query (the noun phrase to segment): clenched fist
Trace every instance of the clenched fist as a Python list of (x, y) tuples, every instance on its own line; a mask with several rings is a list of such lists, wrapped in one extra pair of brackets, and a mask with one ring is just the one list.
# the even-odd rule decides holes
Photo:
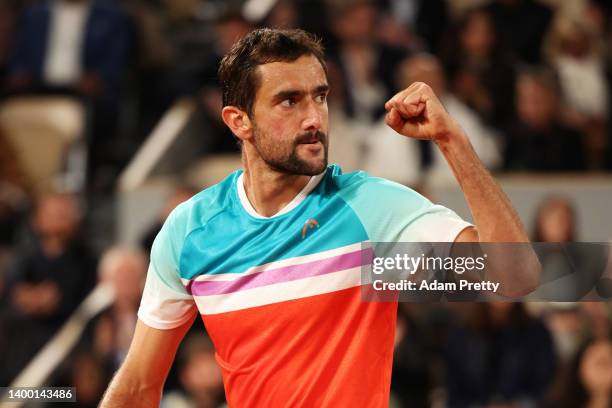
[(386, 124), (400, 134), (413, 138), (431, 140), (435, 142), (445, 141), (454, 136), (462, 134), (460, 127), (446, 111), (437, 97), (427, 84), (420, 82), (415, 82), (408, 87), (391, 98), (385, 105), (387, 112), (385, 119)]

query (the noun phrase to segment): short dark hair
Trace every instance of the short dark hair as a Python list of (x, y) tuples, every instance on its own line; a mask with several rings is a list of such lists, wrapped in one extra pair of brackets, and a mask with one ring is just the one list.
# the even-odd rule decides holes
[(244, 110), (251, 116), (256, 93), (260, 85), (260, 79), (256, 71), (257, 66), (274, 62), (292, 62), (305, 55), (313, 55), (319, 60), (327, 76), (327, 70), (324, 58), (324, 49), (319, 39), (301, 29), (277, 29), (263, 28), (254, 30), (238, 41), (223, 58), (219, 66), (218, 75), (221, 85), (223, 106), (236, 106)]

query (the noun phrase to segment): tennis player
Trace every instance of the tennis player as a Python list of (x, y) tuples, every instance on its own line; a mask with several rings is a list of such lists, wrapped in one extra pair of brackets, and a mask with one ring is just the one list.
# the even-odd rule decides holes
[[(236, 43), (221, 62), (219, 73), (223, 94), (222, 119), (241, 143), (243, 168), (175, 208), (153, 244), (149, 269), (131, 349), (103, 399), (102, 407), (151, 407), (159, 405), (162, 388), (180, 341), (199, 313), (216, 348), (216, 357), (223, 373), (227, 401), (231, 407), (387, 407), (389, 397), (397, 302), (364, 302), (359, 294), (362, 242), (420, 241), (429, 242), (528, 242), (528, 238), (513, 207), (476, 156), (465, 134), (447, 113), (428, 85), (416, 82), (386, 102), (386, 124), (405, 137), (427, 139), (436, 144), (451, 167), (469, 205), (475, 224), (471, 225), (445, 207), (435, 205), (409, 188), (360, 172), (344, 174), (338, 166), (327, 164), (329, 137), (327, 97), (330, 88), (321, 44), (301, 30), (257, 29)], [(505, 286), (508, 292), (535, 285), (534, 275), (511, 276)]]

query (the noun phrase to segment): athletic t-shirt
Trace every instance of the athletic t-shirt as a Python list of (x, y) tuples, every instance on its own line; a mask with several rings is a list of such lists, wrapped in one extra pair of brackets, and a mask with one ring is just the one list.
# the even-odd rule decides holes
[(367, 242), (452, 242), (463, 229), (470, 225), (449, 209), (431, 202), (409, 188), (360, 172), (343, 174), (338, 166), (330, 165), (322, 175), (312, 177), (301, 193), (279, 213), (271, 217), (259, 216), (246, 198), (241, 171), (237, 171), (218, 184), (199, 193), (172, 212), (153, 244), (149, 270), (138, 316), (148, 326), (160, 329), (175, 328), (199, 313), (215, 346), (217, 361), (222, 369), (227, 402), (233, 407), (339, 406), (388, 407), (397, 302), (365, 302), (361, 296), (361, 269)]

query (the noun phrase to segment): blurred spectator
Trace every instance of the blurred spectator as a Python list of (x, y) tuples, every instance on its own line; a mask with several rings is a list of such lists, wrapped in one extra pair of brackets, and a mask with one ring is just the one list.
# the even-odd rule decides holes
[(164, 32), (166, 20), (167, 20), (160, 5), (146, 0), (125, 0), (127, 10), (135, 26), (135, 56), (136, 69), (130, 83), (134, 90), (134, 95), (137, 99), (137, 114), (133, 114), (128, 117), (128, 125), (134, 133), (133, 137), (138, 145), (146, 137), (170, 105), (174, 96), (169, 94), (163, 85), (165, 77), (175, 61), (174, 51), (169, 36)]
[(124, 15), (113, 2), (107, 2), (100, 0), (47, 0), (26, 8), (19, 22), (19, 30), (9, 78), (9, 88), (13, 90), (36, 90), (42, 88), (67, 88), (85, 96), (107, 95), (115, 92), (126, 62), (128, 47), (128, 28)]
[(575, 113), (602, 119), (607, 115), (609, 108), (609, 97), (606, 85), (605, 69), (600, 40), (585, 23), (578, 20), (559, 19), (555, 25), (551, 36), (549, 48), (550, 58), (558, 72), (560, 83), (564, 98), (568, 108), (572, 109)]
[(115, 299), (110, 309), (104, 312), (96, 321), (93, 328), (93, 348), (96, 355), (109, 363), (113, 371), (118, 368), (125, 358), (131, 342), (137, 319), (136, 315), (143, 289), (147, 268), (147, 256), (140, 251), (117, 247), (106, 251), (102, 257), (98, 269), (99, 283), (110, 285), (115, 290)]
[(59, 367), (51, 378), (53, 386), (75, 387), (79, 407), (96, 408), (115, 371), (124, 360), (131, 342), (137, 319), (136, 312), (140, 301), (147, 268), (147, 258), (141, 251), (123, 247), (113, 247), (104, 252), (98, 266), (98, 283), (110, 286), (114, 291), (115, 298), (111, 306), (89, 322), (80, 343), (64, 364)]
[[(501, 162), (501, 153), (497, 144), (498, 134), (481, 121), (477, 114), (455, 96), (448, 91), (442, 67), (434, 56), (424, 54), (420, 54), (402, 61), (397, 71), (398, 90), (406, 88), (412, 83), (418, 81), (427, 83), (439, 97), (446, 109), (465, 131), (476, 152), (486, 166), (490, 168), (496, 168)], [(365, 169), (378, 176), (413, 185), (419, 181), (424, 163), (420, 153), (420, 142), (398, 135), (381, 120), (376, 126), (368, 139), (368, 155), (364, 165)], [(447, 182), (455, 180), (451, 170), (439, 150), (434, 146), (431, 153), (431, 162), (427, 172), (430, 180), (437, 182)], [(388, 162), (393, 162), (394, 166), (389, 166)], [(427, 149), (431, 147), (430, 143), (426, 145)]]
[(76, 352), (72, 360), (70, 376), (67, 383), (56, 386), (66, 386), (75, 387), (77, 401), (79, 408), (96, 408), (100, 401), (107, 386), (111, 379), (111, 375), (105, 368), (105, 362), (98, 357), (91, 353), (84, 350)]
[(357, 1), (342, 1), (332, 4), (331, 22), (336, 41), (328, 50), (329, 57), (340, 69), (345, 80), (345, 90), (346, 111), (348, 115), (369, 124), (378, 118), (384, 110), (384, 103), (394, 89), (393, 78), (397, 64), (410, 50), (395, 48), (383, 45), (377, 41), (378, 12), (373, 2), (366, 0)]
[(150, 253), (153, 242), (155, 238), (161, 229), (162, 226), (166, 219), (175, 207), (181, 203), (189, 199), (198, 192), (193, 189), (185, 186), (176, 189), (167, 199), (157, 221), (144, 235), (141, 240), (141, 247), (147, 254)]
[(560, 118), (558, 82), (553, 72), (546, 68), (525, 70), (521, 73), (517, 82), (516, 108), (518, 119), (506, 129), (507, 144), (505, 158), (506, 168), (511, 170), (556, 171), (582, 170), (586, 168), (586, 160), (584, 150), (584, 136), (580, 133), (563, 125)]
[(78, 236), (82, 215), (75, 197), (67, 194), (51, 193), (39, 198), (32, 222), (34, 235), (31, 244), (18, 248), (16, 266), (12, 274), (14, 281), (11, 289), (14, 306), (23, 314), (34, 317), (38, 316), (64, 318), (73, 310), (89, 288), (93, 288), (95, 264), (95, 259), (87, 247)]
[[(15, 232), (23, 218), (28, 202), (28, 196), (29, 184), (27, 179), (20, 167), (18, 157), (13, 147), (0, 128), (0, 258), (2, 257), (2, 252), (10, 247), (14, 241)], [(0, 260), (0, 272), (2, 269), (2, 261)]]
[(29, 204), (28, 183), (25, 176), (21, 170), (16, 156), (14, 150), (0, 129), (0, 315), (5, 303), (5, 289), (7, 277), (7, 271), (14, 253), (13, 243), (15, 239), (16, 233), (24, 218)]
[(228, 11), (227, 13), (219, 17), (214, 26), (212, 53), (204, 66), (199, 76), (199, 101), (201, 105), (201, 116), (203, 120), (203, 128), (198, 131), (199, 139), (205, 134), (204, 153), (213, 153), (234, 152), (238, 151), (234, 137), (221, 120), (222, 97), (217, 78), (218, 65), (222, 58), (236, 41), (246, 35), (254, 27), (243, 18), (241, 14), (234, 11)]
[(572, 204), (568, 199), (561, 197), (549, 197), (542, 202), (538, 208), (535, 221), (535, 230), (533, 236), (533, 242), (569, 242), (577, 240), (576, 231), (576, 218), (575, 211)]
[(565, 373), (566, 378), (557, 396), (552, 398), (551, 403), (547, 406), (554, 407), (561, 406), (567, 408), (603, 408), (612, 406), (612, 343), (609, 339), (604, 339), (587, 341), (576, 354)]
[[(185, 62), (174, 64), (160, 86), (172, 101), (181, 96), (195, 98), (196, 109), (183, 130), (181, 136), (172, 147), (172, 154), (181, 159), (168, 163), (175, 172), (187, 171), (188, 166), (210, 154), (239, 152), (236, 139), (221, 120), (222, 95), (217, 78), (218, 65), (222, 57), (236, 41), (250, 31), (252, 27), (235, 9), (230, 8), (208, 24), (197, 18), (197, 14), (184, 16), (187, 21), (169, 21), (167, 31), (177, 30), (173, 35), (174, 58)], [(186, 32), (179, 35), (182, 25)]]
[(125, 2), (126, 4), (126, 9), (135, 23), (135, 28), (137, 32), (137, 41), (136, 45), (138, 52), (138, 63), (139, 67), (164, 67), (171, 63), (173, 58), (172, 54), (173, 50), (168, 39), (163, 34), (163, 25), (165, 21), (165, 16), (161, 7), (157, 2), (150, 2), (146, 0), (129, 0)]
[(327, 43), (327, 42), (331, 36), (330, 13), (330, 8), (329, 4), (330, 0), (295, 0), (295, 3), (299, 11), (299, 27), (320, 37)]
[(331, 61), (327, 61), (327, 71), (328, 80), (331, 86), (327, 101), (328, 102), (330, 146), (329, 151), (329, 162), (339, 164), (344, 172), (362, 170), (365, 151), (365, 139), (370, 136), (369, 131), (369, 127), (361, 125), (359, 121), (348, 116), (344, 109), (345, 105), (344, 79), (338, 66)]
[(584, 22), (577, 19), (564, 19), (560, 18), (555, 25), (550, 40), (549, 49), (550, 59), (558, 74), (564, 103), (563, 121), (569, 126), (580, 130), (588, 136), (589, 158), (588, 163), (591, 168), (602, 168), (605, 160), (604, 156), (607, 145), (606, 134), (606, 122), (609, 110), (609, 90), (606, 79), (604, 50), (597, 33)]
[(585, 330), (589, 337), (600, 339), (608, 339), (612, 334), (612, 325), (610, 305), (604, 302), (582, 302), (580, 305), (580, 310), (582, 317), (583, 324), (587, 326)]
[[(435, 57), (422, 55), (411, 59), (401, 66), (399, 73), (403, 81), (403, 89), (413, 82), (421, 81), (429, 84), (440, 99), (448, 112), (459, 124), (466, 133), (483, 164), (490, 169), (496, 169), (501, 163), (501, 155), (498, 143), (499, 135), (490, 127), (486, 125), (470, 107), (465, 104), (448, 90), (443, 69)], [(440, 151), (436, 148), (433, 153), (432, 160), (429, 170), (429, 175), (437, 180), (454, 181), (454, 177)], [(431, 144), (427, 146), (431, 148)]]
[(552, 335), (557, 355), (560, 368), (566, 366), (578, 349), (585, 336), (585, 332), (579, 306), (576, 302), (546, 302), (538, 305), (541, 310), (539, 311)]
[(7, 383), (57, 330), (88, 292), (92, 289), (95, 277), (95, 259), (89, 250), (78, 236), (81, 214), (75, 198), (65, 194), (49, 194), (39, 199), (33, 219), (34, 238), (30, 246), (24, 246), (17, 249), (15, 267), (10, 275), (9, 294), (12, 308), (7, 322), (7, 350), (0, 355), (6, 357), (6, 361), (0, 365), (0, 383)]
[(165, 395), (160, 406), (164, 408), (215, 408), (223, 406), (224, 398), (224, 391), (221, 370), (215, 358), (214, 346), (209, 338), (205, 335), (199, 333), (188, 336), (181, 346), (178, 355), (177, 363), (179, 368), (179, 381), (183, 391), (176, 390)]
[(487, 7), (500, 38), (507, 46), (511, 48), (515, 56), (521, 61), (530, 64), (536, 64), (540, 62), (542, 57), (542, 47), (545, 35), (548, 31), (554, 12), (547, 6), (538, 1), (530, 0), (494, 0)]
[[(592, 266), (598, 256), (592, 252), (598, 248), (587, 245), (571, 245), (539, 246), (538, 254), (543, 267), (541, 283), (538, 293), (542, 298), (575, 301), (593, 289), (594, 282), (590, 281), (590, 270), (594, 270), (593, 276), (597, 281), (601, 274), (601, 265)], [(586, 335), (600, 338), (610, 335), (610, 319), (603, 303), (596, 302), (578, 303), (559, 303), (540, 304), (534, 308), (546, 310), (544, 317), (553, 336), (558, 354), (562, 363), (566, 363), (574, 354), (581, 341)], [(576, 212), (573, 203), (566, 198), (553, 196), (542, 201), (538, 208), (534, 225), (533, 242), (562, 243), (578, 241)]]
[(442, 306), (430, 304), (416, 304), (400, 303), (398, 310), (398, 317), (396, 329), (396, 339), (394, 355), (393, 374), (391, 387), (392, 393), (401, 407), (424, 407), (435, 406), (436, 392), (441, 385), (444, 369), (443, 352), (450, 320), (454, 317)]
[(161, 12), (163, 17), (162, 28), (163, 36), (169, 45), (171, 54), (171, 61), (167, 75), (157, 86), (167, 90), (172, 98), (185, 95), (193, 95), (201, 88), (197, 77), (205, 65), (214, 63), (214, 52), (211, 48), (213, 32), (212, 28), (202, 17), (199, 13), (200, 0), (184, 0), (180, 1), (164, 0), (160, 2), (162, 6)]
[(299, 10), (294, 0), (278, 0), (266, 17), (264, 24), (267, 27), (285, 29), (298, 28), (300, 24), (299, 17)]
[(8, 69), (9, 58), (14, 38), (14, 34), (16, 27), (16, 11), (7, 0), (2, 0), (0, 3), (0, 95), (2, 95), (2, 84), (4, 84)]
[[(425, 42), (427, 50), (436, 55), (439, 50), (445, 33), (445, 28), (449, 26), (450, 21), (447, 3), (445, 0), (381, 0), (383, 10), (392, 17), (391, 24), (397, 24), (405, 30), (408, 34), (412, 32)], [(386, 30), (386, 25), (384, 23), (379, 29)]]
[(480, 117), (488, 124), (500, 128), (513, 116), (513, 106), (515, 74), (514, 61), (497, 34), (497, 27), (489, 12), (482, 8), (476, 8), (466, 13), (450, 31), (442, 55), (443, 61), (448, 74), (451, 89), (461, 100), (477, 112)]
[[(391, 4), (387, 4), (387, 8), (383, 6), (387, 3), (378, 1), (378, 18), (376, 34), (379, 44), (393, 48), (409, 50), (422, 50), (427, 48), (422, 39), (418, 37), (414, 31), (414, 27), (401, 20), (408, 17), (401, 11), (406, 11), (398, 9)], [(402, 2), (400, 3), (407, 6), (410, 2)], [(380, 3), (383, 3), (382, 8)]]
[(554, 301), (565, 301), (574, 302), (583, 298), (596, 287), (607, 265), (608, 253), (608, 248), (600, 245), (591, 245), (577, 242), (577, 220), (574, 205), (568, 198), (551, 196), (547, 198), (539, 205), (536, 216), (533, 240), (544, 244), (535, 244), (542, 267), (539, 289), (532, 295), (536, 298)]
[(493, 302), (474, 304), (475, 311), (467, 325), (451, 330), (447, 344), (448, 384), (448, 407), (493, 406), (497, 404), (503, 406), (538, 406), (554, 376), (556, 367), (556, 359), (551, 336), (542, 321), (529, 317), (521, 303)]
[(121, 82), (124, 78), (131, 46), (131, 33), (126, 14), (116, 1), (101, 0), (45, 0), (26, 7), (19, 21), (17, 37), (6, 88), (11, 92), (44, 93), (69, 93), (83, 97), (89, 111), (89, 135), (88, 179), (93, 182), (90, 189), (109, 188), (114, 177), (130, 152), (123, 151), (116, 138), (118, 113), (121, 102)]

